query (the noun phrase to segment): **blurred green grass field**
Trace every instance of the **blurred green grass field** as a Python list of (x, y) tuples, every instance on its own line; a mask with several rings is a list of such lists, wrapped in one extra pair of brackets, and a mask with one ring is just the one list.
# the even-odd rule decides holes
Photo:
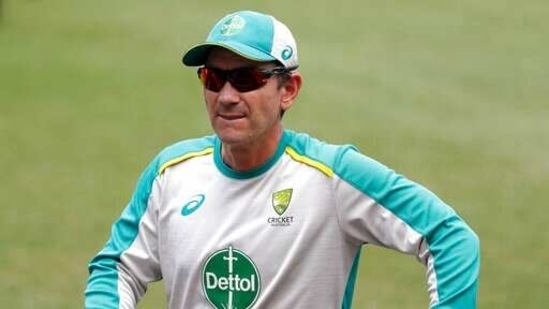
[[(106, 242), (111, 224), (125, 205), (141, 170), (161, 148), (178, 140), (211, 133), (194, 70), (181, 67), (181, 52), (204, 37), (214, 20), (231, 11), (248, 8), (272, 13), (291, 27), (298, 41), (304, 86), (298, 103), (286, 117), (286, 126), (335, 143), (354, 143), (362, 151), (428, 187), (453, 206), (480, 235), (482, 250), (479, 308), (544, 308), (549, 301), (549, 108), (549, 5), (546, 0), (422, 1), (255, 1), (135, 1), (3, 0), (0, 21), (0, 179), (0, 302), (2, 308), (81, 308), (89, 258)], [(428, 301), (423, 267), (413, 258), (370, 246), (364, 250), (353, 308), (427, 308)], [(161, 283), (155, 283), (139, 308), (163, 308), (165, 304)]]

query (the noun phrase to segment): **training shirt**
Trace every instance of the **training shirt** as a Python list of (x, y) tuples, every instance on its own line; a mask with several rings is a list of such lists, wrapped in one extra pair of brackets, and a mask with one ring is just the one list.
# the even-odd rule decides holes
[(221, 159), (221, 142), (215, 135), (180, 142), (163, 150), (142, 173), (132, 198), (112, 228), (111, 236), (105, 246), (91, 261), (89, 267), (90, 275), (85, 294), (86, 309), (133, 308), (146, 291), (147, 283), (162, 279), (166, 290), (168, 308), (173, 309), (206, 308), (351, 308), (351, 304), (361, 247), (366, 244), (378, 245), (414, 255), (425, 267), (431, 308), (476, 308), (477, 281), (479, 269), (478, 237), (454, 211), (430, 191), (357, 151), (356, 147), (330, 145), (307, 135), (285, 130), (276, 152), (264, 165), (246, 172), (233, 171)]

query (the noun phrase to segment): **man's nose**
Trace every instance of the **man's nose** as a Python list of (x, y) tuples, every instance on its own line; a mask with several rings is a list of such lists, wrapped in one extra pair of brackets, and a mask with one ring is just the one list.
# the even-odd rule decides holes
[(226, 81), (222, 88), (220, 90), (218, 95), (218, 99), (221, 104), (237, 104), (240, 98), (240, 92), (235, 89), (231, 84), (229, 81)]

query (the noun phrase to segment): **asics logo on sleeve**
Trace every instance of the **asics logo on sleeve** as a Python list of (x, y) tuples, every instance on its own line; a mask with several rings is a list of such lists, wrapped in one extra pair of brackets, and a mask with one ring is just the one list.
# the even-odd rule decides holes
[(188, 202), (182, 207), (181, 213), (184, 217), (190, 215), (196, 211), (203, 203), (205, 199), (205, 195), (203, 194), (198, 194), (193, 196), (192, 196)]

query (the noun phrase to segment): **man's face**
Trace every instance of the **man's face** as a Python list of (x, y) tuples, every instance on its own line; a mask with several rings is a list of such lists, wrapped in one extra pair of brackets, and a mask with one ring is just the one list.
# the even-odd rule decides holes
[[(212, 127), (223, 143), (231, 145), (249, 145), (253, 144), (260, 145), (270, 138), (276, 136), (281, 128), (281, 121), (280, 116), (281, 110), (284, 106), (283, 99), (285, 89), (280, 87), (278, 79), (273, 75), (268, 81), (266, 85), (258, 89), (246, 92), (240, 92), (233, 87), (230, 82), (226, 82), (221, 90), (217, 92), (204, 88), (205, 101)], [(250, 60), (222, 48), (213, 48), (206, 62), (207, 67), (225, 70), (247, 67), (255, 67), (266, 69), (275, 67), (275, 63), (263, 63)]]

